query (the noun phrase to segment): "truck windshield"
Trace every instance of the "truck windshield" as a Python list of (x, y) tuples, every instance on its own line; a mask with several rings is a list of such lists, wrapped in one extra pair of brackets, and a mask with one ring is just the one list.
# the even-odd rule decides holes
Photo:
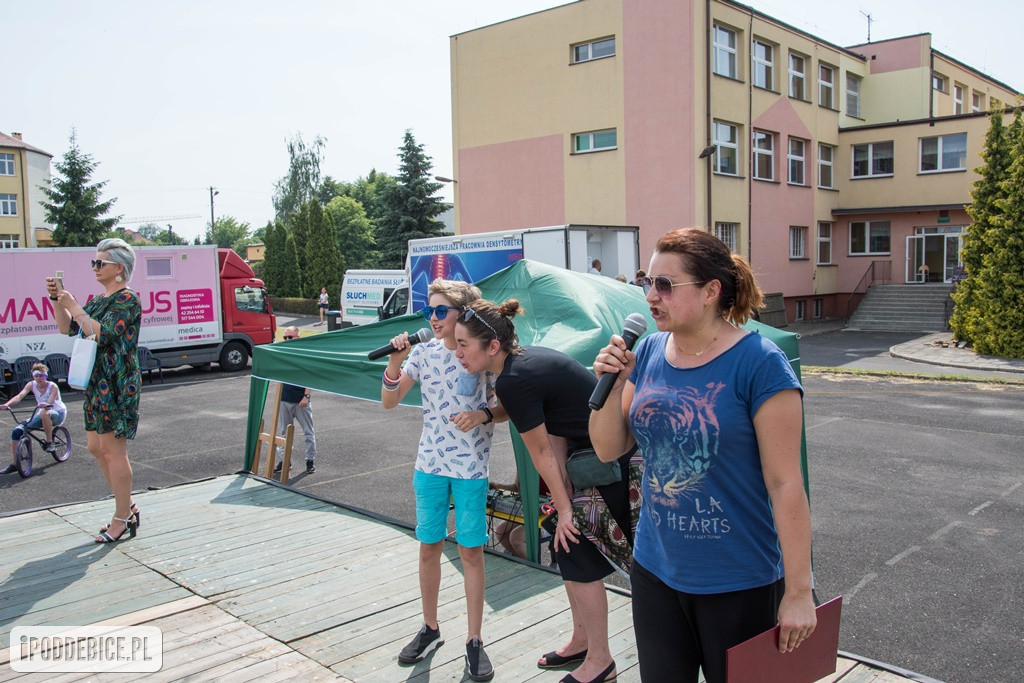
[(263, 313), (267, 312), (267, 307), (264, 292), (261, 288), (254, 288), (247, 286), (235, 288), (235, 295), (236, 307), (239, 311), (259, 313)]

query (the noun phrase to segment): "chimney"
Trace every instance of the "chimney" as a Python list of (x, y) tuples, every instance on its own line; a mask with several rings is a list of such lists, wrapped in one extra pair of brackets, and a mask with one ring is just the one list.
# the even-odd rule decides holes
[(12, 132), (12, 137), (13, 137), (18, 140), (22, 140), (22, 134), (19, 132)]

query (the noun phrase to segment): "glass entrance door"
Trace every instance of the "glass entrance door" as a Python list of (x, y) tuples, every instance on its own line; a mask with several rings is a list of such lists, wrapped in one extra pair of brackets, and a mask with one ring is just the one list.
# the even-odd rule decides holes
[(945, 239), (945, 257), (944, 282), (952, 282), (953, 275), (956, 268), (961, 264), (959, 255), (963, 236), (959, 235), (947, 235)]
[(914, 235), (906, 237), (906, 266), (905, 283), (923, 283), (928, 281), (928, 267), (925, 262), (925, 245), (926, 235)]

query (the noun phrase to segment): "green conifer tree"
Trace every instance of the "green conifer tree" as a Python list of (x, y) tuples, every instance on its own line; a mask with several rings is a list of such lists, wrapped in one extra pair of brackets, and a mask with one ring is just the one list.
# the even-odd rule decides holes
[(284, 258), (281, 265), (280, 278), (280, 291), (277, 295), (283, 297), (302, 297), (302, 279), (294, 235), (288, 234), (285, 241)]
[(309, 219), (309, 238), (307, 243), (306, 262), (304, 272), (306, 287), (305, 296), (314, 299), (318, 298), (322, 287), (326, 287), (331, 307), (337, 308), (339, 299), (341, 278), (344, 268), (333, 223), (323, 210), (318, 200), (314, 199), (310, 203), (308, 211)]
[(107, 181), (89, 184), (91, 177), (98, 165), (91, 155), (82, 152), (78, 146), (76, 133), (73, 128), (69, 137), (70, 148), (55, 166), (62, 177), (52, 180), (48, 186), (39, 186), (49, 201), (44, 206), (46, 221), (55, 225), (52, 237), (55, 244), (61, 246), (93, 246), (120, 221), (120, 216), (104, 218), (117, 199), (100, 202), (100, 194)]

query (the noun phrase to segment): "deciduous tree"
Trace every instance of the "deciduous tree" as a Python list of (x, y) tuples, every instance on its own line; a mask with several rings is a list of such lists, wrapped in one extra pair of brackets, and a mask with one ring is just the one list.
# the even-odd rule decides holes
[(290, 214), (298, 210), (301, 205), (314, 197), (321, 185), (321, 166), (326, 139), (318, 135), (308, 146), (302, 138), (301, 133), (297, 133), (287, 144), (290, 160), (288, 173), (275, 183), (275, 190), (273, 198), (276, 219), (286, 221)]

